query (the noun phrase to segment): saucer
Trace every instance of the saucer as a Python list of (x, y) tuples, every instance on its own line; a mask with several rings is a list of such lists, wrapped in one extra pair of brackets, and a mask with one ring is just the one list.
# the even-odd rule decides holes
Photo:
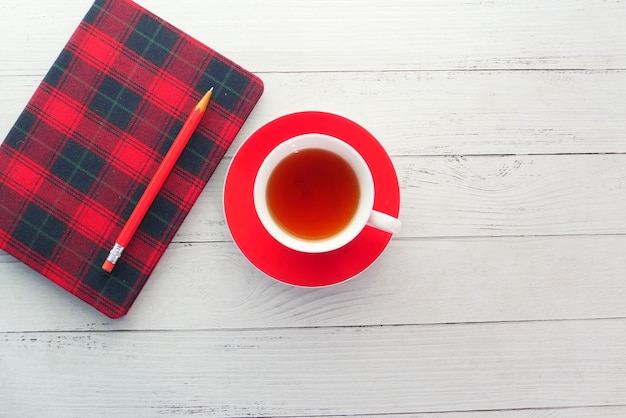
[(339, 249), (324, 253), (302, 253), (286, 247), (277, 241), (265, 230), (256, 214), (253, 199), (253, 187), (256, 173), (264, 159), (275, 146), (289, 138), (310, 133), (326, 134), (343, 140), (357, 150), (366, 161), (372, 173), (376, 192), (373, 209), (397, 217), (399, 213), (400, 195), (397, 175), (389, 157), (379, 142), (365, 129), (351, 120), (329, 113), (311, 111), (286, 115), (267, 123), (252, 134), (237, 151), (228, 169), (224, 187), (224, 211), (227, 224), (234, 241), (246, 258), (261, 271), (277, 280), (293, 285), (307, 287), (327, 286), (345, 281), (363, 272), (382, 254), (392, 237), (389, 233), (366, 226), (354, 240)]

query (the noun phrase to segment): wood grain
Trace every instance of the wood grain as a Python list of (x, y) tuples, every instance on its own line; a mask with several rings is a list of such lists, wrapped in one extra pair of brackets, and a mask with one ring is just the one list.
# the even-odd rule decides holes
[(582, 321), (416, 326), (251, 330), (244, 332), (221, 331), (171, 332), (8, 333), (0, 336), (6, 360), (1, 361), (0, 387), (4, 388), (4, 409), (10, 415), (83, 416), (92, 412), (108, 416), (156, 416), (165, 414), (235, 416), (294, 416), (508, 410), (513, 409), (606, 406), (623, 406), (626, 402), (626, 382), (623, 377), (624, 353), (626, 349), (626, 320)]
[[(403, 224), (398, 237), (407, 238), (414, 237), (550, 235), (621, 234), (626, 233), (626, 201), (624, 193), (626, 189), (626, 155), (613, 155), (454, 156), (416, 158), (401, 156), (392, 159), (399, 178), (401, 189), (401, 203), (400, 218)], [(223, 215), (221, 192), (229, 160), (224, 159), (175, 238), (176, 242), (195, 242), (230, 239)]]
[(300, 289), (277, 282), (255, 269), (231, 243), (172, 244), (127, 317), (116, 321), (108, 320), (93, 309), (8, 256), (0, 257), (0, 306), (15, 315), (0, 317), (0, 332), (56, 330), (131, 330), (254, 329), (258, 328), (386, 325), (608, 318), (626, 317), (626, 289), (623, 284), (623, 273), (626, 269), (626, 236), (578, 236), (574, 237), (532, 237), (417, 239), (393, 241), (381, 258), (363, 274), (344, 284), (323, 289)]
[(410, 72), (353, 72), (286, 74), (262, 74), (267, 89), (262, 101), (281, 104), (277, 107), (261, 106), (256, 109), (251, 120), (238, 139), (238, 144), (260, 124), (286, 113), (320, 108), (320, 96), (334, 98), (323, 110), (340, 114), (355, 120), (373, 133), (392, 155), (440, 155), (622, 153), (626, 151), (626, 141), (623, 134), (626, 122), (626, 99), (620, 86), (626, 86), (626, 74), (622, 71), (414, 71)]
[[(403, 0), (377, 1), (326, 0), (306, 3), (283, 0), (265, 1), (262, 8), (253, 0), (242, 0), (212, 4), (210, 10), (203, 1), (167, 2), (160, 0), (143, 0), (143, 5), (199, 39), (209, 41), (211, 46), (254, 72), (433, 70), (474, 69), (626, 69), (626, 6), (622, 1), (556, 0), (550, 1), (530, 0), (519, 3), (477, 0), (446, 0), (412, 2)], [(0, 10), (0, 39), (7, 58), (0, 63), (0, 74), (31, 74), (33, 70), (46, 70), (88, 8), (89, 0), (68, 0), (59, 5), (37, 1), (38, 7), (17, 7), (18, 2), (3, 3)]]

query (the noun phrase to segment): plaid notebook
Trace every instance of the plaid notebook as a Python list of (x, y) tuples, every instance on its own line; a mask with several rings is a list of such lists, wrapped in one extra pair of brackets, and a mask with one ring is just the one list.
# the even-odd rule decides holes
[[(112, 318), (120, 317), (127, 312), (229, 146), (262, 94), (263, 84), (257, 77), (129, 0), (96, 0), (49, 71), (0, 147), (0, 247), (51, 280)], [(208, 110), (146, 217), (112, 273), (106, 273), (101, 267), (125, 222), (187, 117), (204, 93), (212, 86), (215, 90)]]

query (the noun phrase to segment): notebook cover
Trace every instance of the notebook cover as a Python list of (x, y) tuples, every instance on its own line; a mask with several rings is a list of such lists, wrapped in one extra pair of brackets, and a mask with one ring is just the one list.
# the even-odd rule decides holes
[[(263, 85), (260, 79), (213, 50), (129, 0), (96, 0), (49, 71), (0, 147), (0, 247), (43, 275), (112, 318), (126, 314), (229, 146), (262, 94)], [(111, 273), (106, 273), (101, 267), (125, 222), (187, 117), (203, 95), (212, 86), (214, 91), (209, 108), (136, 234)]]

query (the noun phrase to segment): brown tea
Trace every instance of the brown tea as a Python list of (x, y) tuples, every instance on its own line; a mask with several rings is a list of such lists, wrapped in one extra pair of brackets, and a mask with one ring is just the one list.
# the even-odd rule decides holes
[(339, 232), (346, 227), (356, 212), (360, 197), (358, 180), (354, 171), (346, 161), (335, 153), (322, 149), (311, 148), (299, 151), (287, 156), (274, 169), (268, 180), (266, 196), (268, 208), (275, 221), (285, 230), (293, 235), (304, 239), (317, 240), (327, 238)]

